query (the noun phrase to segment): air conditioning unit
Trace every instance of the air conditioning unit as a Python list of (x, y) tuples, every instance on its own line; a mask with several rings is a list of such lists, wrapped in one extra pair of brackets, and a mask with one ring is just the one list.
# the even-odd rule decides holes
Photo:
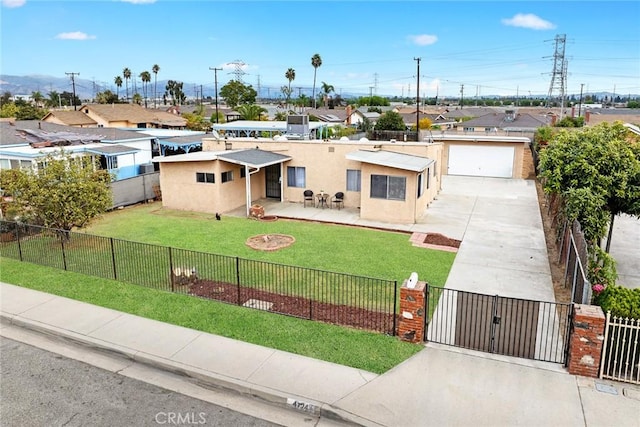
[(154, 165), (151, 163), (147, 163), (149, 164), (141, 164), (140, 167), (140, 174), (144, 174), (153, 173), (154, 171)]

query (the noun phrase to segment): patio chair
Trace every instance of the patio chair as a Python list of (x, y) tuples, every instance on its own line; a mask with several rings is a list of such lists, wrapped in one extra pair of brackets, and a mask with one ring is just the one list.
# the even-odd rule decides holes
[(344, 206), (344, 193), (342, 192), (337, 192), (334, 196), (331, 201), (333, 206), (334, 205), (339, 209)]
[(306, 207), (306, 202), (310, 200), (315, 207), (314, 194), (312, 190), (305, 190), (303, 193), (304, 197), (303, 206)]

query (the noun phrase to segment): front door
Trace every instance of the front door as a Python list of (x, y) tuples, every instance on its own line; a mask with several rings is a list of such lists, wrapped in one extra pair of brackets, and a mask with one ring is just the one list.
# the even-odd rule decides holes
[(266, 197), (269, 198), (281, 199), (281, 164), (275, 164), (266, 167), (265, 170), (266, 192)]

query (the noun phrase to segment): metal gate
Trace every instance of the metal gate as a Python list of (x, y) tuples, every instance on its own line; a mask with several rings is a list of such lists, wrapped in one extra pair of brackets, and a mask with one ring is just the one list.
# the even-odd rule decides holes
[(570, 304), (511, 298), (429, 286), (427, 291), (425, 325), (425, 340), (438, 343), (487, 352), (531, 359), (565, 364), (568, 348), (572, 305)]

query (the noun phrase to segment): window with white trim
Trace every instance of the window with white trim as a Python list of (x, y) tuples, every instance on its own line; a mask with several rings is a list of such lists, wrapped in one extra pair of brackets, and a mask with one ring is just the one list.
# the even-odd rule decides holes
[(225, 171), (227, 172), (222, 172), (221, 177), (221, 182), (224, 183), (228, 182), (233, 181), (233, 171)]
[(203, 183), (215, 183), (215, 174), (211, 173), (196, 172), (196, 182)]
[(304, 188), (306, 185), (306, 171), (305, 167), (298, 167), (289, 166), (287, 169), (287, 185), (290, 187)]
[(370, 198), (377, 198), (393, 200), (405, 200), (406, 196), (406, 177), (381, 175), (371, 175), (371, 181)]
[(348, 191), (361, 192), (361, 171), (357, 170), (347, 169), (346, 182), (346, 190)]

